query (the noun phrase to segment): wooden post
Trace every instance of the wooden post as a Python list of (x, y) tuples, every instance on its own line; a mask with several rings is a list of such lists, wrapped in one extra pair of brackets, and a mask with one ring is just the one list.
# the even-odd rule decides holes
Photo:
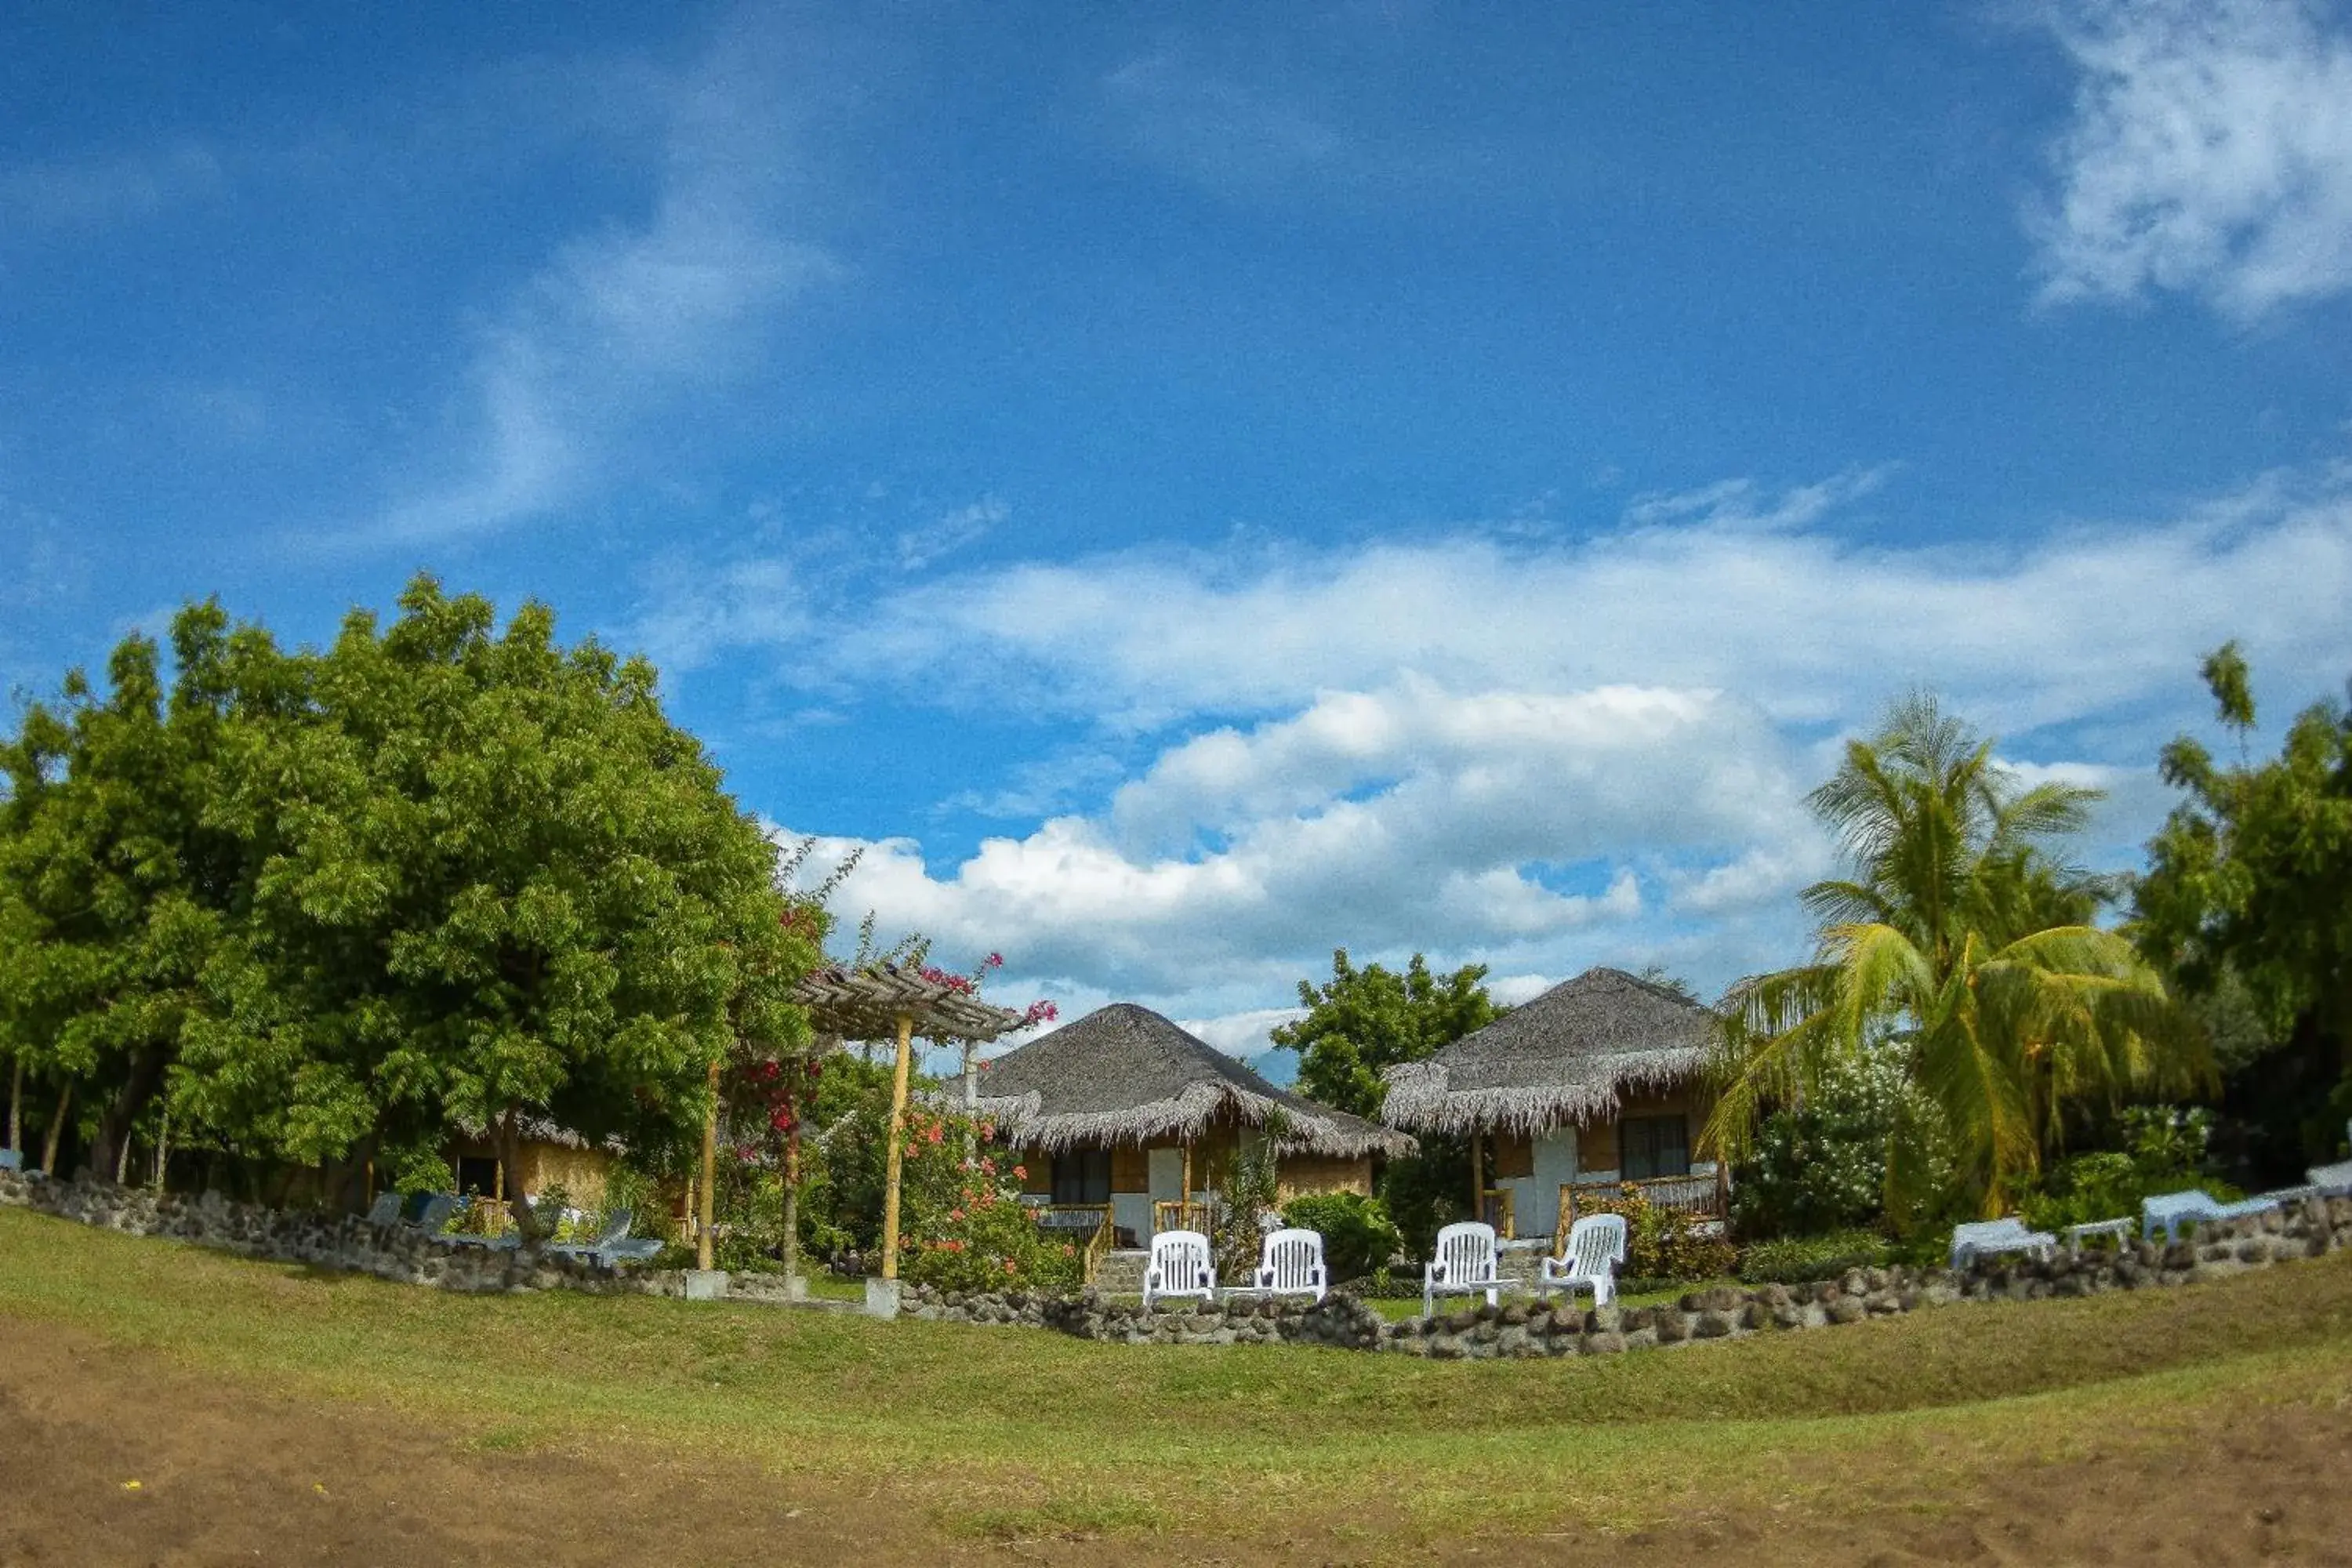
[(978, 1158), (976, 1140), (976, 1095), (974, 1053), (974, 1042), (966, 1039), (961, 1045), (963, 1112), (966, 1119), (963, 1140), (963, 1156), (968, 1165)]
[(1182, 1144), (1180, 1203), (1180, 1226), (1192, 1229), (1192, 1146), (1189, 1137)]
[(715, 1268), (714, 1243), (712, 1235), (719, 1094), (720, 1066), (716, 1058), (709, 1065), (708, 1079), (710, 1100), (704, 1130), (698, 1220), (698, 1268), (706, 1272)]
[(897, 1278), (905, 1115), (909, 1082), (912, 1016), (901, 1014), (897, 1019), (897, 1047), (886, 1163), (886, 1187), (881, 1246), (883, 1253), (881, 1277), (894, 1281)]
[(1472, 1197), (1471, 1217), (1475, 1220), (1483, 1220), (1484, 1173), (1484, 1151), (1483, 1130), (1474, 1129), (1471, 1141)]

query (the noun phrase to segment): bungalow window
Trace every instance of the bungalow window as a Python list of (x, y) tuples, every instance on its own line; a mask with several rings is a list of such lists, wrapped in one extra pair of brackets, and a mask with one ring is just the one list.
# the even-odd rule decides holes
[(1107, 1205), (1111, 1199), (1111, 1156), (1108, 1149), (1076, 1150), (1055, 1155), (1052, 1161), (1052, 1200), (1056, 1205)]
[(1620, 1123), (1621, 1173), (1626, 1181), (1689, 1174), (1690, 1165), (1685, 1116), (1678, 1113), (1674, 1115), (1626, 1118)]
[(460, 1194), (495, 1198), (499, 1196), (499, 1162), (493, 1157), (460, 1156), (457, 1162), (457, 1190)]

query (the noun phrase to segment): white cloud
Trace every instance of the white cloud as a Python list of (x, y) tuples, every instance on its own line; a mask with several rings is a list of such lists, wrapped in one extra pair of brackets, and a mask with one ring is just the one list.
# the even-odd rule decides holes
[(2231, 315), (2250, 320), (2284, 304), (2336, 294), (2352, 285), (2352, 40), (2322, 5), (2294, 0), (2071, 0), (2048, 9), (2044, 18), (2082, 71), (2073, 121), (2053, 149), (2060, 188), (2035, 217), (2046, 300), (2129, 300), (2150, 289), (2200, 294)]
[(831, 674), (961, 690), (975, 704), (1015, 692), (1024, 704), (1149, 730), (1206, 712), (1292, 712), (1323, 692), (1368, 692), (1410, 672), (1451, 691), (1582, 692), (1614, 684), (1675, 691), (1735, 691), (1778, 721), (1858, 722), (1857, 694), (1932, 682), (1981, 721), (2010, 733), (2064, 722), (2180, 685), (2198, 651), (2242, 634), (2258, 658), (2302, 668), (2345, 648), (2342, 605), (2352, 599), (2352, 495), (2338, 472), (2314, 482), (2273, 479), (2175, 521), (2077, 528), (2032, 546), (1862, 546), (1826, 528), (1755, 529), (1748, 499), (1727, 523), (1704, 516), (1675, 527), (1636, 526), (1575, 543), (1508, 542), (1471, 534), (1318, 552), (1277, 548), (1251, 558), (1154, 552), (1003, 567), (894, 594), (818, 650)]
[(558, 247), (498, 317), (482, 328), (455, 416), (459, 454), (447, 473), (390, 505), (376, 533), (398, 540), (436, 540), (543, 513), (576, 500), (610, 472), (635, 427), (656, 413), (740, 382), (759, 364), (785, 304), (840, 268), (819, 246), (794, 236), (790, 200), (797, 188), (796, 97), (802, 90), (793, 37), (763, 22), (728, 27), (698, 68), (656, 94), (663, 106), (658, 184), (647, 216), (578, 235)]
[(824, 682), (936, 695), (941, 670), (968, 671), (1001, 701), (1156, 737), (1125, 778), (936, 868), (910, 838), (872, 845), (837, 907), (933, 935), (951, 953), (1006, 952), (1021, 992), (1066, 1003), (1130, 997), (1182, 1017), (1222, 1018), (1268, 1009), (1344, 944), (1363, 960), (1491, 963), (1500, 994), (1600, 963), (1664, 964), (1706, 990), (1802, 952), (1806, 931), (1793, 893), (1832, 866), (1802, 798), (1895, 690), (1927, 679), (1974, 721), (2023, 740), (2026, 777), (2063, 777), (2112, 791), (2084, 851), (2105, 865), (2126, 858), (2168, 803), (2149, 765), (2162, 738), (2201, 717), (2196, 657), (2230, 636), (2244, 637), (2258, 671), (2304, 692), (2352, 667), (2352, 474), (2266, 479), (2168, 521), (2079, 529), (2031, 548), (1859, 547), (1838, 537), (1830, 514), (1871, 489), (1854, 479), (1772, 496), (1743, 484), (1646, 509), (1618, 532), (1580, 542), (1502, 542), (1476, 535), (1244, 560), (1135, 554), (959, 573), (951, 595), (909, 586), (785, 637), (793, 667), (824, 658)]

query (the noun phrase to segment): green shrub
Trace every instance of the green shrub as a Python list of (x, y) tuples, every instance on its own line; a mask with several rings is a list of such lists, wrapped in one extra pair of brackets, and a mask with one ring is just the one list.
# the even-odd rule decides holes
[(1820, 1236), (1773, 1239), (1751, 1245), (1740, 1252), (1737, 1276), (1745, 1282), (1794, 1284), (1837, 1278), (1851, 1268), (1884, 1267), (1892, 1256), (1887, 1240), (1878, 1233), (1864, 1229), (1850, 1229)]
[(1285, 1226), (1318, 1231), (1323, 1237), (1326, 1262), (1332, 1282), (1361, 1280), (1379, 1272), (1404, 1244), (1399, 1231), (1378, 1199), (1343, 1192), (1300, 1195), (1285, 1206), (1282, 1215)]
[(1730, 1273), (1737, 1258), (1736, 1250), (1724, 1237), (1701, 1231), (1698, 1221), (1686, 1212), (1654, 1204), (1636, 1187), (1628, 1184), (1620, 1198), (1579, 1200), (1580, 1214), (1621, 1214), (1628, 1220), (1627, 1256), (1618, 1273), (1647, 1282), (1685, 1282), (1717, 1279)]
[(2122, 1117), (2123, 1150), (2080, 1153), (2053, 1166), (2041, 1190), (2021, 1200), (2021, 1213), (2034, 1228), (2055, 1230), (2077, 1224), (2118, 1217), (2137, 1218), (2146, 1197), (2198, 1187), (2224, 1201), (2240, 1195), (2237, 1189), (2214, 1178), (2205, 1162), (2214, 1119), (2210, 1110), (2158, 1107), (2132, 1107)]

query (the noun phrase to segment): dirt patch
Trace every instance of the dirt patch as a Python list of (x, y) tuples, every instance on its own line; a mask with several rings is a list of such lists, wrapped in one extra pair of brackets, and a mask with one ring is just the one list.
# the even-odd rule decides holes
[(1639, 1564), (1753, 1561), (1757, 1554), (1852, 1565), (2279, 1563), (2352, 1565), (2352, 1412), (2291, 1406), (2250, 1410), (2217, 1423), (2200, 1441), (1990, 1473), (1958, 1494), (1885, 1494), (1835, 1515), (1752, 1507), (1623, 1536), (1578, 1531), (1448, 1544), (1393, 1540), (1381, 1519), (1299, 1520), (1247, 1542), (1127, 1536), (976, 1541), (942, 1528), (915, 1476), (863, 1482), (774, 1477), (748, 1460), (701, 1453), (683, 1458), (619, 1440), (554, 1451), (506, 1451), (498, 1428), (442, 1432), (417, 1417), (362, 1405), (284, 1398), (180, 1370), (152, 1353), (120, 1350), (78, 1330), (0, 1320), (0, 1564), (335, 1563), (382, 1564), (545, 1562), (592, 1564), (689, 1559), (703, 1563), (1366, 1563), (1389, 1561)]

